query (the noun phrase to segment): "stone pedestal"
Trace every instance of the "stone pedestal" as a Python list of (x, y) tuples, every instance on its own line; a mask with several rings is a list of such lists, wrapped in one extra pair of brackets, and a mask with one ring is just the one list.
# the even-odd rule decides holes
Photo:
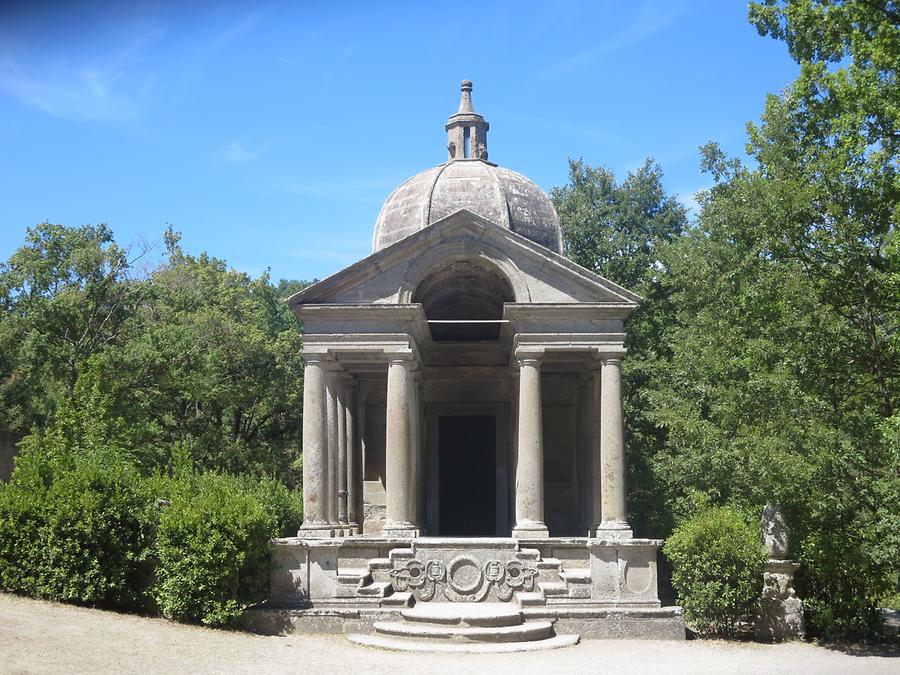
[(763, 589), (759, 604), (759, 611), (755, 628), (756, 638), (761, 641), (772, 642), (802, 639), (804, 635), (804, 622), (802, 601), (796, 595), (793, 585), (793, 577), (800, 564), (785, 560), (769, 559), (766, 564), (763, 574)]

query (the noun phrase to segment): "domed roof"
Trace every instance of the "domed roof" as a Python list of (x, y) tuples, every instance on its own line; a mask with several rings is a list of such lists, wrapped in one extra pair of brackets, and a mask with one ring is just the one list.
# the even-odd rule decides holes
[(377, 251), (421, 230), (461, 209), (466, 209), (556, 252), (561, 252), (562, 239), (558, 218), (552, 203), (544, 192), (525, 176), (487, 161), (486, 136), (489, 124), (471, 109), (471, 82), (463, 81), (460, 109), (447, 123), (449, 161), (415, 175), (395, 189), (384, 204), (377, 219), (373, 239), (373, 251)]

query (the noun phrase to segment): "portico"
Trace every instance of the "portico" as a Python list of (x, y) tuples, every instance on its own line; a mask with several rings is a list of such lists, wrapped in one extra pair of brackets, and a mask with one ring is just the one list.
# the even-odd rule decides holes
[(377, 607), (382, 611), (437, 600), (513, 602), (561, 620), (563, 610), (587, 619), (600, 617), (607, 607), (637, 608), (674, 635), (681, 625), (677, 612), (660, 610), (656, 587), (656, 540), (634, 538), (628, 520), (622, 396), (625, 322), (641, 300), (636, 294), (565, 259), (558, 220), (549, 198), (529, 179), (487, 161), (487, 122), (471, 108), (471, 83), (464, 82), (459, 111), (447, 122), (449, 161), (412, 177), (390, 195), (377, 219), (372, 255), (289, 298), (304, 332), (303, 489), (305, 518), (297, 537), (276, 541), (270, 600), (277, 605), (300, 608)]

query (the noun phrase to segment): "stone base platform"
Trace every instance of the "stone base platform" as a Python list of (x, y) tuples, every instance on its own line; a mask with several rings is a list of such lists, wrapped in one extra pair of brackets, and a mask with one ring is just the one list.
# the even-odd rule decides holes
[(402, 621), (403, 612), (413, 607), (420, 612), (429, 606), (505, 604), (520, 613), (524, 621), (550, 622), (558, 633), (579, 634), (587, 638), (648, 638), (685, 639), (680, 607), (660, 607), (657, 590), (657, 550), (661, 541), (628, 537), (611, 539), (582, 537), (522, 539), (507, 537), (482, 538), (354, 536), (347, 537), (278, 539), (273, 544), (273, 567), (268, 604), (247, 612), (245, 624), (249, 629), (265, 633), (303, 632), (318, 633), (365, 633), (377, 628), (376, 623)]
[[(686, 635), (681, 607), (637, 608), (601, 608), (581, 605), (534, 609), (522, 607), (522, 616), (527, 621), (551, 621), (557, 635), (573, 634), (585, 639), (631, 639), (684, 640)], [(375, 624), (381, 622), (398, 622), (402, 620), (401, 608), (389, 609), (382, 608), (324, 607), (304, 609), (278, 608), (260, 605), (245, 612), (242, 623), (245, 629), (263, 635), (306, 634), (372, 634), (375, 630)]]

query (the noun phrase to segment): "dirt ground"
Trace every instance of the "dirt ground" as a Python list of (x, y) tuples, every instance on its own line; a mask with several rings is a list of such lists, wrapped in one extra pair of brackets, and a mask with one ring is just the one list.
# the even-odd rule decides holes
[(166, 621), (67, 606), (0, 594), (0, 673), (242, 673), (315, 672), (333, 675), (348, 673), (488, 673), (594, 673), (603, 672), (640, 673), (849, 673), (900, 673), (900, 652), (887, 650), (835, 650), (804, 643), (780, 645), (736, 644), (714, 641), (658, 642), (654, 641), (590, 640), (564, 650), (506, 655), (443, 655), (391, 653), (352, 645), (341, 636), (267, 637), (174, 624)]

